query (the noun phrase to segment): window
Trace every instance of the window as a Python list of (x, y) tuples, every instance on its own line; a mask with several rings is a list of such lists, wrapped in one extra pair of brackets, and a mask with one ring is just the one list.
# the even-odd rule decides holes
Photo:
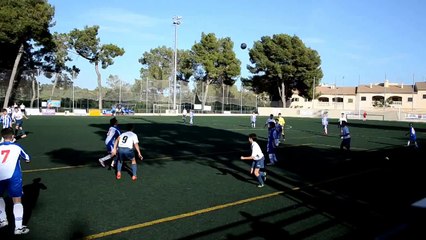
[(353, 99), (351, 98), (349, 98), (348, 101), (348, 103), (353, 103)]
[(361, 101), (366, 101), (366, 97), (364, 96), (365, 97), (361, 97)]
[(408, 97), (408, 102), (413, 102), (413, 98), (412, 97)]

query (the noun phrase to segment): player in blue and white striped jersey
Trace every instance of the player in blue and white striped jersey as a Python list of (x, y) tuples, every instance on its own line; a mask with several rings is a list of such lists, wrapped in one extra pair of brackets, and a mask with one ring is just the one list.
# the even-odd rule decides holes
[[(107, 136), (105, 140), (105, 144), (107, 149), (108, 155), (99, 159), (99, 161), (103, 168), (105, 165), (104, 161), (106, 161), (112, 158), (113, 156), (111, 153), (114, 147), (115, 140), (118, 138), (121, 133), (118, 127), (118, 121), (115, 117), (111, 119), (110, 120), (110, 127), (108, 131)], [(116, 159), (114, 159), (111, 163), (111, 167), (114, 167), (114, 165), (116, 161)]]
[(14, 130), (11, 128), (6, 128), (1, 130), (1, 134), (4, 139), (4, 142), (0, 144), (0, 228), (7, 226), (8, 222), (5, 209), (5, 202), (2, 196), (7, 191), (9, 196), (12, 198), (14, 204), (13, 208), (13, 212), (15, 219), (15, 230), (14, 232), (16, 235), (29, 233), (29, 229), (23, 225), (23, 218), (24, 210), (21, 199), (23, 194), (22, 173), (19, 159), (25, 159), (28, 164), (30, 161), (30, 157), (19, 145), (12, 143), (14, 136)]
[[(12, 119), (9, 114), (8, 115), (7, 109), (3, 109), (2, 114), (0, 118), (0, 122), (2, 126), (2, 129), (8, 128), (12, 128)], [(3, 138), (1, 138), (0, 143), (4, 141)]]

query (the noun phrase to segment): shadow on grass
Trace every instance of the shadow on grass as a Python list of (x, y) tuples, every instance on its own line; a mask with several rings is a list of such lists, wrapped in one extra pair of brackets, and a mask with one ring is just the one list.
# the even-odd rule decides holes
[[(244, 220), (236, 221), (186, 236), (179, 239), (195, 239), (219, 232), (224, 232), (228, 239), (249, 239), (257, 237), (265, 239), (275, 239), (271, 233), (279, 234), (284, 239), (294, 239), (315, 238), (336, 226), (342, 226), (346, 230), (339, 236), (330, 237), (326, 239), (372, 239), (385, 233), (404, 223), (409, 222), (407, 212), (411, 203), (425, 196), (424, 185), (426, 178), (422, 166), (422, 158), (425, 154), (423, 149), (390, 146), (372, 151), (352, 151), (348, 157), (337, 148), (317, 148), (307, 145), (286, 145), (278, 150), (277, 156), (283, 156), (277, 166), (267, 168), (268, 174), (267, 188), (277, 191), (284, 191), (281, 197), (291, 199), (311, 211), (297, 214), (293, 217), (279, 216), (274, 222), (267, 219), (272, 216), (276, 216), (272, 211), (259, 214), (248, 212), (240, 212)], [(219, 175), (229, 175), (241, 182), (256, 182), (248, 172), (250, 161), (243, 164), (239, 161), (239, 156), (251, 154), (246, 134), (195, 125), (191, 126), (172, 123), (159, 123), (149, 118), (135, 118), (135, 133), (139, 136), (144, 160), (142, 164), (165, 167), (167, 162), (174, 161), (201, 165), (218, 170)], [(104, 153), (99, 151), (81, 151), (65, 148), (47, 153), (55, 162), (73, 166), (84, 164), (99, 167), (97, 160)], [(349, 126), (382, 130), (408, 130), (405, 127), (358, 123)], [(317, 222), (311, 227), (302, 226), (304, 222), (315, 216), (325, 217), (327, 221)], [(108, 124), (91, 124), (99, 136), (104, 137)], [(80, 236), (86, 234), (86, 231), (79, 231), (80, 225), (73, 223), (71, 236)], [(233, 233), (231, 229), (244, 225), (251, 229), (240, 234)], [(291, 234), (287, 229), (297, 225), (297, 230)], [(316, 131), (306, 130), (305, 134), (318, 135)], [(263, 149), (266, 143), (263, 139), (258, 142)], [(290, 211), (292, 208), (281, 208), (282, 212)], [(247, 126), (247, 134), (253, 131)], [(266, 129), (259, 137), (265, 137)], [(419, 142), (421, 147), (425, 142)], [(406, 234), (412, 234), (409, 230)]]

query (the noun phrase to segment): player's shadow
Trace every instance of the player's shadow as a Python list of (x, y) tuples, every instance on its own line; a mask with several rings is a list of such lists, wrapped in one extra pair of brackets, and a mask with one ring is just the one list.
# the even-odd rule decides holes
[(31, 217), (32, 213), (36, 206), (40, 193), (41, 190), (47, 190), (47, 187), (41, 182), (41, 178), (35, 178), (31, 184), (26, 184), (28, 185), (23, 186), (23, 190), (24, 194), (22, 198), (23, 208), (24, 206), (24, 212), (23, 223), (26, 224), (28, 223)]
[(240, 172), (226, 168), (219, 167), (211, 165), (208, 165), (211, 167), (221, 172), (216, 174), (225, 175), (230, 175), (236, 179), (243, 182), (251, 181), (253, 179), (251, 178), (247, 178), (244, 176), (240, 175)]
[[(260, 237), (262, 239), (269, 240), (281, 239), (285, 240), (287, 239), (291, 239), (289, 232), (285, 231), (280, 225), (264, 221), (246, 212), (241, 211), (240, 214), (244, 217), (249, 221), (251, 222), (250, 226), (252, 230), (247, 236), (247, 233), (245, 237), (250, 236), (249, 240), (250, 239), (252, 239), (256, 237)], [(232, 235), (228, 235), (227, 238), (228, 240), (235, 239), (240, 239), (240, 238)]]
[(52, 160), (54, 162), (64, 164), (70, 166), (76, 166), (89, 164), (95, 166), (99, 166), (99, 162), (97, 160), (99, 157), (104, 155), (106, 153), (103, 151), (83, 151), (70, 148), (60, 148), (62, 149), (57, 149), (46, 153)]
[[(32, 183), (27, 185), (23, 186), (23, 190), (24, 194), (22, 197), (22, 202), (24, 209), (23, 224), (26, 225), (29, 221), (31, 217), (34, 208), (36, 207), (40, 192), (40, 190), (45, 190), (48, 188), (42, 183), (40, 178), (35, 178)], [(6, 213), (9, 225), (0, 229), (0, 233), (1, 239), (18, 239), (13, 233), (15, 224), (14, 225), (15, 218), (14, 220), (13, 208), (14, 204), (11, 197), (5, 197), (4, 199), (6, 206)]]

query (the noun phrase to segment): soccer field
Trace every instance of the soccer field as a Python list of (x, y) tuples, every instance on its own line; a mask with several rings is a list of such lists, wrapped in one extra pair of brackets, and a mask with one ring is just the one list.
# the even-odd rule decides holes
[(241, 161), (239, 156), (251, 154), (248, 133), (256, 133), (259, 137), (259, 144), (266, 155), (267, 129), (263, 127), (267, 117), (258, 117), (257, 128), (250, 128), (250, 116), (202, 116), (196, 115), (193, 126), (183, 124), (180, 116), (118, 116), (119, 124), (133, 123), (139, 138), (144, 161), (138, 161), (138, 181), (131, 181), (131, 175), (124, 173), (121, 180), (116, 180), (114, 169), (102, 168), (97, 160), (106, 154), (104, 142), (110, 117), (31, 116), (23, 125), (29, 136), (18, 141), (32, 158), (30, 165), (22, 162), (24, 186), (24, 222), (31, 230), (29, 235), (13, 237), (13, 219), (11, 198), (6, 198), (9, 226), (0, 230), (0, 239), (216, 239), (373, 239), (380, 236), (409, 237), (421, 234), (416, 224), (411, 203), (426, 197), (424, 183), (426, 179), (422, 162), (425, 152), (426, 124), (415, 123), (420, 150), (407, 147), (408, 122), (360, 121), (350, 119), (349, 126), (352, 138), (352, 151), (349, 157), (341, 153), (337, 119), (330, 119), (329, 136), (322, 136), (321, 119), (286, 118), (286, 141), (280, 145), (277, 154), (279, 165), (266, 167), (268, 177), (265, 188), (257, 188), (257, 180), (249, 174), (250, 161)]

